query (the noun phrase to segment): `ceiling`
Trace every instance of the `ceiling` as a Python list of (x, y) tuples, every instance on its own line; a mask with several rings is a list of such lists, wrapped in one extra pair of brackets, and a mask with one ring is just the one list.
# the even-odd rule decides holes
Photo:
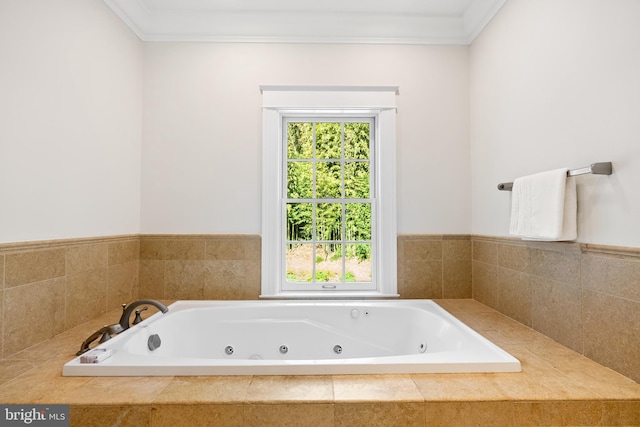
[(118, 16), (144, 41), (270, 42), (357, 43), (469, 45), (508, 0), (323, 0), (319, 1), (299, 0), (104, 0)]

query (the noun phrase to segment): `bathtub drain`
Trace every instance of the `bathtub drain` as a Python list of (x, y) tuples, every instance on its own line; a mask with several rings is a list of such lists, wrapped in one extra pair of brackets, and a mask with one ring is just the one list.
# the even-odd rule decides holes
[(343, 350), (341, 346), (339, 345), (335, 345), (333, 348), (333, 352), (337, 354), (341, 354)]
[(279, 348), (279, 352), (282, 354), (286, 354), (288, 351), (288, 347), (285, 345), (281, 345)]
[(226, 346), (224, 350), (224, 352), (228, 355), (232, 355), (234, 352), (234, 348), (231, 346)]

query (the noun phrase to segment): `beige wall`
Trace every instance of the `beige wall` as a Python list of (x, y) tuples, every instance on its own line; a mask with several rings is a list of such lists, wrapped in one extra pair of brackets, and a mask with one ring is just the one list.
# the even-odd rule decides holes
[(144, 81), (141, 228), (142, 234), (261, 234), (261, 130), (262, 102), (259, 85), (397, 85), (397, 176), (398, 232), (402, 234), (468, 234), (470, 225), (469, 100), (468, 46), (417, 46), (301, 44), (147, 43), (144, 48)]
[(640, 54), (640, 2), (633, 0), (509, 0), (470, 47), (472, 192), (472, 234), (508, 237), (511, 193), (496, 190), (499, 182), (509, 182), (520, 176), (563, 167), (578, 168), (600, 161), (612, 161), (614, 170), (612, 176), (582, 176), (576, 178), (578, 195), (578, 242), (634, 247), (640, 247), (640, 199), (637, 188), (640, 177), (640, 119)]
[(142, 90), (142, 44), (101, 0), (3, 0), (0, 4), (0, 168), (0, 243), (139, 233)]

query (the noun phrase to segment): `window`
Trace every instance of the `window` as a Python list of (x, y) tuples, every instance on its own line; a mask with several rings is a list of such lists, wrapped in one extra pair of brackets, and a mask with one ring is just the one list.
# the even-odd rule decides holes
[(395, 154), (395, 88), (319, 88), (263, 87), (263, 220), (262, 243), (262, 297), (355, 297), (396, 296)]
[(372, 227), (376, 213), (373, 181), (371, 171), (372, 157), (371, 142), (374, 122), (373, 118), (359, 118), (346, 115), (332, 118), (314, 117), (284, 117), (283, 126), (286, 148), (285, 170), (286, 176), (283, 202), (285, 209), (282, 228), (286, 230), (284, 253), (285, 280), (282, 288), (286, 290), (312, 290), (330, 289), (373, 290), (372, 264), (376, 263), (371, 243), (376, 239)]

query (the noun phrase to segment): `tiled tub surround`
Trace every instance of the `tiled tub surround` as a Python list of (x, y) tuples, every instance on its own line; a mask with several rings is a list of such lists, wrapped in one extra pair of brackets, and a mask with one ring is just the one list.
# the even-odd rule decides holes
[[(398, 287), (401, 298), (473, 298), (581, 353), (640, 382), (640, 286), (640, 250), (584, 244), (524, 242), (516, 239), (461, 235), (400, 235), (398, 239)], [(0, 352), (4, 358), (136, 298), (197, 299), (258, 299), (260, 287), (260, 237), (252, 235), (132, 235), (86, 239), (0, 244)]]
[(401, 298), (433, 299), (438, 298), (472, 298), (471, 258), (472, 250), (471, 235), (399, 235), (398, 240), (398, 292)]
[(140, 297), (148, 298), (181, 300), (188, 299), (214, 299), (237, 300), (258, 299), (261, 287), (261, 238), (256, 235), (141, 235), (140, 240)]
[[(255, 235), (142, 235), (140, 239), (140, 297), (176, 299), (218, 299), (235, 300), (258, 299), (260, 292), (261, 239)], [(398, 290), (402, 298), (470, 298), (472, 294), (471, 287), (471, 237), (467, 235), (400, 235), (398, 239)]]
[(135, 235), (101, 238), (94, 238), (18, 243), (0, 244), (0, 329), (2, 336), (0, 342), (0, 354), (5, 358), (109, 311), (138, 296), (139, 237)]
[[(137, 298), (176, 299), (258, 299), (260, 292), (260, 235), (127, 235), (119, 236), (0, 244), (0, 355), (6, 357)], [(469, 236), (399, 236), (399, 290), (403, 298), (471, 298), (471, 241)]]
[(612, 371), (474, 300), (457, 299), (436, 301), (453, 314), (521, 360), (523, 369), (522, 373), (319, 376), (166, 377), (61, 377), (62, 365), (69, 360), (79, 343), (87, 334), (119, 317), (119, 310), (114, 310), (0, 362), (0, 403), (62, 403), (71, 404), (71, 426), (173, 426), (177, 425), (270, 426), (304, 425), (325, 426), (577, 426), (640, 426), (640, 384)]
[(528, 242), (510, 239), (473, 236), (473, 298), (572, 349), (639, 382), (640, 381), (640, 250), (635, 248), (608, 247), (588, 244)]

